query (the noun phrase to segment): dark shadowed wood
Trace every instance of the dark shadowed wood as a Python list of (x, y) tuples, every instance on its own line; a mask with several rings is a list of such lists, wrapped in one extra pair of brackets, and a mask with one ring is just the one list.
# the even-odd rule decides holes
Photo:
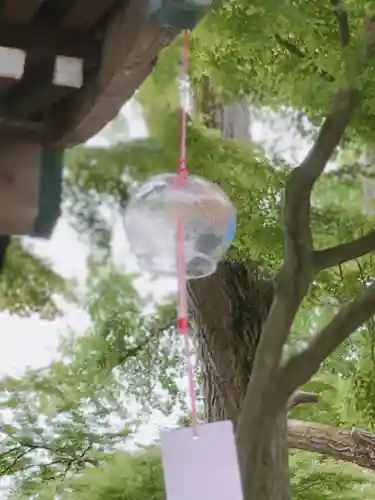
[[(6, 115), (18, 120), (29, 116), (36, 112), (45, 110), (48, 106), (69, 94), (70, 93), (75, 91), (74, 88), (58, 85), (54, 85), (52, 82), (52, 71), (50, 77), (50, 84), (43, 81), (39, 84), (33, 85), (31, 84), (24, 87), (21, 86), (17, 88), (14, 100), (6, 107)], [(26, 87), (25, 91), (22, 90)]]
[(75, 4), (77, 0), (45, 0), (42, 4), (40, 8), (34, 17), (34, 20), (51, 23), (55, 27), (59, 26), (60, 22), (63, 17)]
[[(29, 46), (20, 46), (16, 43), (7, 43), (8, 41), (13, 42), (15, 38), (20, 37), (24, 32), (25, 26), (33, 16), (40, 6), (43, 0), (22, 0), (18, 1), (12, 0), (2, 0), (0, 12), (0, 27), (2, 24), (2, 29), (0, 29), (0, 46), (15, 48), (25, 50)], [(1, 77), (0, 80), (0, 96), (5, 95), (20, 81), (12, 78)], [(9, 41), (9, 33), (12, 35)], [(1, 105), (1, 96), (0, 98), (0, 107)], [(14, 23), (12, 24), (5, 24), (7, 23)]]
[(11, 242), (11, 237), (8, 235), (0, 235), (0, 273), (3, 271), (5, 263), (6, 255), (6, 253)]
[(16, 29), (14, 25), (0, 25), (0, 45), (8, 46), (28, 50), (27, 60), (24, 78), (11, 95), (5, 95), (0, 101), (0, 108), (5, 115), (18, 119), (26, 117), (39, 110), (44, 110), (50, 105), (75, 90), (71, 88), (52, 84), (55, 54), (81, 58), (85, 60), (86, 70), (94, 70), (99, 67), (100, 53), (100, 41), (87, 35), (51, 28), (43, 23), (29, 25), (22, 30)]
[(0, 19), (6, 21), (23, 24), (28, 22), (34, 15), (42, 4), (44, 0), (4, 0), (2, 3), (2, 7), (0, 10)]
[(33, 227), (35, 219), (38, 213), (39, 195), (39, 183), (40, 167), (42, 156), (42, 149), (40, 143), (32, 133), (21, 132), (16, 134), (0, 134), (0, 148), (2, 159), (0, 166), (0, 234), (29, 234)]
[(1, 77), (0, 78), (0, 97), (3, 93), (4, 94), (14, 87), (18, 82), (19, 80), (13, 78)]
[[(46, 135), (42, 139), (45, 144), (65, 147), (85, 141), (102, 129), (119, 111), (153, 69), (159, 52), (171, 42), (178, 33), (178, 29), (166, 28), (148, 20), (148, 0), (0, 0), (0, 46), (19, 49), (26, 53), (25, 69), (21, 80), (0, 77), (0, 130), (37, 130), (39, 134), (45, 131)], [(75, 89), (53, 84), (53, 69), (56, 56), (74, 57), (83, 60), (83, 88)]]
[(123, 105), (132, 95), (152, 69), (154, 64), (155, 58), (162, 49), (169, 44), (178, 33), (175, 29), (163, 27), (147, 20), (147, 2), (143, 0), (124, 0), (106, 30), (100, 70), (85, 86), (82, 90), (61, 101), (52, 107), (47, 128), (46, 144), (56, 146), (68, 146), (85, 141), (102, 129), (104, 125), (115, 117)]
[(71, 57), (84, 58), (90, 65), (99, 64), (100, 56), (101, 41), (94, 37), (88, 34), (84, 34), (73, 30), (62, 30), (46, 23), (32, 23), (22, 27), (12, 23), (0, 23), (0, 46), (16, 48), (27, 51), (37, 51), (54, 55), (63, 55)]
[[(46, 56), (42, 60), (44, 64), (39, 64), (34, 62), (29, 59), (25, 72), (25, 77), (9, 95), (5, 96), (2, 100), (2, 109), (6, 117), (10, 117), (18, 119), (26, 117), (38, 109), (51, 99), (51, 95), (44, 85), (44, 81), (50, 81), (52, 87), (52, 81), (54, 66), (54, 58)], [(58, 92), (58, 87), (56, 87), (55, 91)]]
[(64, 28), (72, 29), (82, 31), (87, 31), (94, 27), (102, 17), (104, 15), (111, 9), (112, 9), (117, 2), (117, 0), (103, 0), (99, 1), (89, 0), (77, 0), (74, 5), (62, 18), (61, 25)]
[(18, 130), (29, 131), (33, 132), (36, 137), (41, 137), (44, 129), (44, 123), (40, 120), (18, 119), (11, 118), (6, 120), (6, 124), (1, 127), (2, 133), (4, 130), (8, 132), (13, 133)]

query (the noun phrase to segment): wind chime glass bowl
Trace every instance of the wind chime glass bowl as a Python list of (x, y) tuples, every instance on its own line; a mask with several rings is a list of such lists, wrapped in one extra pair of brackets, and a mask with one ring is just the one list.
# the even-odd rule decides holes
[(236, 212), (227, 195), (215, 184), (201, 177), (190, 175), (181, 186), (179, 174), (169, 173), (152, 177), (139, 187), (129, 202), (125, 211), (124, 224), (131, 251), (136, 257), (140, 268), (151, 273), (167, 276), (177, 276), (176, 258), (177, 254), (177, 229), (178, 219), (182, 220), (184, 237), (184, 257), (187, 279), (200, 278), (211, 274), (216, 270), (217, 264), (228, 248), (234, 236), (236, 225)]

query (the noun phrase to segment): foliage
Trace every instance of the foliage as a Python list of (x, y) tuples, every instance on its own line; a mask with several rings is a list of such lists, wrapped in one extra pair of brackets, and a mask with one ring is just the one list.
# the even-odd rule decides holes
[(7, 252), (6, 259), (6, 265), (0, 277), (0, 311), (8, 310), (9, 312), (25, 316), (35, 313), (39, 313), (42, 317), (51, 318), (57, 314), (58, 312), (54, 299), (54, 294), (66, 294), (69, 290), (68, 285), (61, 276), (57, 275), (50, 267), (50, 265), (23, 248), (21, 241), (17, 239), (12, 242)]
[[(77, 373), (71, 363), (59, 361), (44, 369), (28, 371), (21, 379), (7, 378), (1, 382), (0, 403), (0, 477), (15, 477), (17, 485), (29, 496), (39, 490), (41, 484), (57, 478), (61, 481), (70, 473), (77, 471), (89, 463), (93, 465), (100, 464), (104, 451), (111, 450), (116, 443), (121, 443), (131, 431), (133, 423), (131, 422), (118, 387), (107, 385), (105, 392), (102, 385), (86, 380)], [(112, 423), (115, 416), (122, 421), (121, 427)]]
[(374, 498), (375, 490), (375, 478), (372, 472), (363, 470), (356, 466), (347, 464), (343, 467), (333, 460), (322, 457), (317, 457), (305, 452), (300, 452), (296, 453), (292, 453), (291, 462), (293, 473), (292, 478), (293, 494), (293, 498), (304, 500), (356, 500), (360, 499), (365, 500), (370, 500)]
[(86, 334), (74, 341), (68, 349), (79, 373), (88, 380), (107, 381), (112, 378), (121, 381), (123, 391), (141, 405), (143, 413), (158, 410), (168, 415), (177, 403), (184, 408), (185, 404), (178, 383), (184, 372), (181, 355), (180, 342), (174, 327), (175, 315), (175, 303), (168, 301), (160, 304), (155, 308), (151, 296), (142, 297), (137, 293), (129, 276), (120, 274), (113, 269), (101, 267), (97, 274), (93, 274), (89, 283), (86, 304), (92, 323)]
[[(193, 68), (195, 78), (199, 79), (202, 74), (209, 74), (213, 79), (217, 88), (228, 98), (236, 98), (240, 95), (249, 95), (254, 103), (276, 109), (282, 106), (305, 112), (318, 125), (331, 104), (332, 95), (347, 81), (358, 84), (363, 98), (363, 104), (352, 128), (357, 134), (370, 141), (374, 116), (373, 82), (375, 67), (370, 63), (363, 73), (356, 71), (364, 57), (363, 38), (373, 36), (372, 31), (366, 33), (365, 17), (373, 13), (373, 3), (366, 0), (349, 1), (335, 9), (334, 3), (326, 3), (318, 1), (279, 2), (258, 0), (250, 4), (245, 0), (225, 0), (219, 2), (211, 14), (207, 16), (195, 33), (192, 51), (194, 55)], [(341, 8), (349, 12), (350, 39), (348, 46), (342, 51), (337, 14)]]
[[(60, 347), (61, 359), (42, 369), (27, 371), (23, 377), (18, 379), (8, 377), (0, 382), (0, 477), (16, 477), (15, 490), (29, 497), (40, 490), (41, 485), (57, 480), (59, 484), (88, 464), (98, 467), (115, 446), (122, 446), (128, 435), (134, 431), (142, 420), (147, 421), (150, 412), (161, 411), (168, 415), (174, 410), (187, 408), (178, 383), (184, 373), (179, 339), (171, 325), (174, 318), (175, 305), (168, 303), (150, 309), (150, 297), (141, 297), (135, 290), (130, 277), (119, 274), (111, 267), (92, 264), (91, 273), (84, 304), (91, 317), (91, 325), (86, 332), (65, 337)], [(145, 306), (151, 311), (145, 314)]]
[[(209, 74), (219, 98), (231, 100), (249, 94), (253, 106), (281, 111), (291, 107), (313, 122), (307, 135), (314, 136), (334, 92), (348, 76), (346, 63), (360, 56), (360, 43), (355, 36), (345, 52), (344, 63), (339, 56), (340, 47), (335, 13), (320, 2), (252, 2), (226, 0), (221, 2), (194, 33), (192, 43), (194, 92), (197, 96), (203, 78)], [(232, 199), (239, 214), (239, 223), (231, 257), (256, 262), (269, 273), (275, 272), (283, 259), (282, 192), (286, 178), (292, 166), (276, 153), (271, 154), (255, 144), (242, 144), (221, 138), (218, 133), (204, 127), (198, 110), (189, 122), (188, 162), (191, 171), (219, 183)], [(86, 178), (78, 196), (90, 196), (90, 179), (106, 175), (107, 169), (120, 179), (126, 193), (124, 200), (133, 187), (130, 180), (141, 181), (147, 176), (173, 169), (178, 159), (178, 96), (171, 83), (179, 73), (177, 56), (181, 41), (179, 39), (173, 47), (162, 54), (161, 63), (138, 94), (151, 132), (150, 138), (117, 145), (109, 150), (78, 148), (73, 152), (67, 180), (77, 172)], [(306, 389), (319, 392), (319, 404), (294, 409), (295, 417), (314, 420), (331, 425), (372, 427), (374, 401), (371, 381), (374, 365), (371, 355), (373, 334), (370, 324), (338, 349), (325, 363), (319, 375), (306, 385)], [(358, 237), (372, 227), (374, 219), (362, 213), (362, 178), (346, 165), (323, 175), (314, 190), (312, 223), (316, 245), (321, 248)], [(360, 292), (375, 273), (373, 256), (367, 256), (356, 261), (321, 273), (313, 284), (312, 290), (293, 327), (293, 334), (286, 349), (289, 353), (300, 349), (317, 330), (329, 320), (341, 305)], [(357, 499), (367, 494), (369, 499), (374, 495), (372, 476), (346, 464), (338, 467), (331, 461), (312, 460), (311, 455), (297, 452), (292, 455), (294, 498)], [(370, 63), (360, 83), (365, 96), (362, 108), (351, 128), (351, 134), (336, 159), (353, 161), (363, 141), (372, 144), (369, 135), (372, 125), (372, 93), (368, 92), (373, 76), (373, 69)], [(99, 198), (110, 197), (119, 200), (116, 182), (110, 185), (100, 181), (94, 188)], [(367, 8), (365, 2), (357, 2), (351, 14), (351, 30), (360, 32), (360, 19)], [(84, 220), (88, 211), (83, 209), (74, 213), (95, 238), (95, 218)], [(162, 87), (167, 81), (169, 92), (163, 92)], [(304, 54), (295, 54), (300, 47)]]
[[(80, 147), (71, 152), (65, 182), (65, 209), (74, 225), (93, 248), (107, 250), (103, 267), (93, 269), (86, 304), (93, 323), (84, 335), (65, 344), (63, 354), (69, 361), (52, 365), (43, 376), (37, 392), (34, 379), (43, 375), (32, 373), (20, 381), (7, 381), (5, 407), (15, 408), (11, 398), (15, 398), (19, 423), (18, 428), (4, 427), (3, 444), (21, 454), (28, 449), (20, 428), (33, 433), (34, 443), (40, 431), (37, 414), (48, 420), (49, 458), (54, 462), (61, 449), (75, 449), (74, 461), (81, 473), (67, 477), (65, 498), (132, 499), (146, 495), (156, 499), (163, 494), (159, 461), (156, 455), (111, 454), (106, 447), (113, 437), (98, 428), (97, 415), (122, 412), (121, 397), (133, 398), (145, 410), (161, 409), (168, 414), (180, 400), (181, 359), (171, 321), (174, 312), (168, 305), (148, 315), (141, 313), (151, 300), (141, 298), (136, 294), (130, 279), (119, 274), (108, 264), (113, 227), (108, 212), (120, 215), (135, 184), (150, 175), (174, 169), (178, 158), (178, 95), (175, 84), (180, 69), (178, 65), (181, 43), (180, 39), (161, 55), (157, 69), (146, 82), (137, 96), (143, 107), (151, 137), (131, 142), (118, 143), (109, 149)], [(335, 91), (347, 80), (356, 82), (363, 94), (362, 105), (336, 158), (343, 166), (324, 174), (314, 189), (312, 223), (316, 245), (321, 248), (358, 237), (374, 224), (373, 217), (362, 214), (362, 171), (353, 169), (363, 144), (373, 147), (374, 105), (373, 91), (374, 65), (369, 61), (364, 72), (356, 74), (349, 70), (364, 58), (362, 47), (363, 19), (373, 8), (373, 1), (349, 1), (351, 41), (342, 54), (336, 12), (330, 4), (318, 1), (272, 1), (222, 0), (194, 33), (192, 40), (192, 69), (194, 93), (198, 97), (203, 78), (209, 75), (216, 93), (223, 101), (249, 95), (253, 108), (281, 113), (291, 108), (309, 121), (308, 137), (314, 137)], [(270, 274), (277, 270), (283, 257), (282, 195), (286, 177), (294, 165), (256, 144), (244, 144), (221, 138), (218, 132), (205, 128), (198, 108), (189, 123), (188, 161), (191, 171), (219, 183), (232, 199), (238, 212), (238, 230), (230, 257), (255, 262)], [(359, 426), (372, 430), (375, 414), (374, 383), (374, 326), (367, 324), (323, 363), (320, 373), (304, 387), (320, 394), (319, 404), (299, 407), (292, 412), (294, 417), (344, 427)], [(298, 351), (333, 315), (339, 307), (361, 291), (375, 274), (375, 259), (370, 255), (320, 274), (293, 327), (293, 333), (286, 348), (286, 355)], [(308, 500), (365, 499), (375, 498), (373, 474), (297, 451), (291, 458), (294, 498)], [(22, 468), (21, 485), (28, 499), (44, 480), (47, 486), (43, 499), (53, 498), (55, 479), (66, 474), (65, 459), (47, 470), (47, 477), (41, 464), (31, 476), (26, 469), (38, 459), (31, 449), (15, 463), (13, 451), (2, 455), (3, 466), (14, 473)], [(81, 455), (91, 432), (96, 453), (89, 452), (89, 460), (100, 460), (100, 467), (82, 469)], [(96, 407), (92, 418), (85, 413), (88, 400)], [(69, 396), (67, 404), (58, 391), (61, 386)], [(58, 407), (49, 418), (50, 405)]]
[[(56, 492), (62, 500), (139, 500), (146, 497), (152, 500), (163, 500), (165, 496), (161, 464), (160, 458), (156, 450), (151, 448), (145, 451), (140, 451), (135, 454), (117, 453), (108, 455), (104, 464), (97, 468), (89, 467), (85, 468), (82, 473), (68, 480), (63, 488), (59, 482), (51, 483), (43, 488), (38, 496), (38, 500), (54, 500)], [(19, 497), (19, 500), (28, 497)]]

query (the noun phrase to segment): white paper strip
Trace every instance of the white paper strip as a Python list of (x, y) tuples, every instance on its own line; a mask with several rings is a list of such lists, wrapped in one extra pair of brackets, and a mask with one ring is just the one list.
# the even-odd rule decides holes
[(55, 59), (55, 65), (53, 79), (53, 84), (75, 88), (80, 88), (83, 84), (83, 61), (77, 58), (61, 56), (57, 56)]
[(182, 108), (186, 113), (190, 113), (192, 108), (191, 88), (190, 84), (189, 77), (186, 76), (181, 79), (179, 83), (180, 97), (180, 103)]
[(167, 496), (167, 500), (243, 500), (233, 427), (229, 421), (200, 425), (198, 431), (199, 438), (194, 439), (192, 428), (185, 428), (163, 432), (161, 436), (161, 444), (164, 474)]
[(24, 51), (17, 49), (5, 47), (0, 47), (0, 76), (19, 80), (23, 77), (26, 54)]

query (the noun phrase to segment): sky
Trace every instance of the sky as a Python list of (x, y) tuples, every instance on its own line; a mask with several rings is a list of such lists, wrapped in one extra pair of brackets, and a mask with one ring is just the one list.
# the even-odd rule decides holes
[[(88, 325), (89, 321), (86, 314), (76, 307), (63, 303), (64, 316), (54, 321), (41, 320), (37, 315), (30, 318), (22, 318), (4, 313), (0, 314), (0, 328), (2, 340), (2, 347), (0, 351), (0, 376), (7, 375), (20, 375), (28, 367), (38, 367), (45, 366), (55, 357), (60, 337), (67, 329), (82, 330)], [(26, 238), (26, 243), (31, 246), (39, 256), (44, 257), (51, 261), (55, 270), (65, 278), (73, 278), (84, 284), (86, 276), (86, 260), (88, 253), (88, 249), (80, 240), (76, 232), (70, 227), (65, 219), (61, 218), (58, 223), (51, 238), (47, 240), (38, 240)], [(122, 111), (131, 125), (130, 133), (132, 137), (140, 137), (146, 134), (147, 130), (139, 108), (135, 102), (131, 101)], [(127, 244), (121, 227), (116, 227), (113, 252), (117, 261), (121, 266), (121, 261), (129, 258), (126, 250)], [(92, 145), (106, 145), (106, 141), (99, 135), (88, 142)], [(130, 255), (130, 262), (135, 266), (134, 260)], [(65, 251), (68, 245), (69, 252)]]
[[(0, 326), (2, 345), (0, 352), (0, 375), (21, 375), (27, 367), (40, 367), (49, 364), (57, 355), (57, 349), (61, 336), (68, 330), (82, 331), (89, 325), (89, 320), (85, 312), (72, 305), (61, 303), (64, 316), (53, 321), (42, 320), (36, 315), (29, 318), (22, 318), (4, 313), (0, 313)], [(38, 240), (27, 238), (26, 243), (32, 247), (37, 254), (51, 261), (55, 270), (65, 278), (73, 278), (83, 284), (86, 277), (86, 260), (89, 250), (80, 240), (77, 234), (62, 216), (50, 240)], [(296, 133), (290, 125), (286, 127), (285, 119), (277, 119), (273, 113), (267, 112), (267, 120), (253, 120), (251, 133), (254, 141), (260, 141), (268, 150), (273, 148), (292, 164), (296, 164), (306, 153), (309, 147), (309, 142)], [(130, 271), (138, 270), (135, 259), (130, 253), (120, 218), (115, 223), (113, 246), (113, 256), (118, 268)], [(147, 137), (147, 127), (142, 116), (142, 110), (135, 100), (132, 100), (121, 110), (129, 126), (128, 134), (133, 138)], [(175, 284), (170, 280), (160, 280), (151, 284), (149, 279), (143, 275), (137, 282), (140, 292), (148, 293), (152, 289), (156, 296), (160, 296), (175, 289)], [(102, 133), (88, 141), (88, 145), (107, 146), (109, 141), (102, 136), (108, 137), (108, 130), (104, 129)], [(65, 251), (68, 245), (69, 252)]]
[[(58, 304), (63, 312), (63, 316), (53, 321), (43, 320), (36, 315), (28, 318), (22, 318), (5, 312), (0, 314), (0, 328), (2, 345), (0, 351), (0, 376), (21, 376), (27, 368), (36, 368), (47, 366), (53, 359), (57, 359), (59, 342), (66, 332), (71, 331), (83, 332), (89, 324), (89, 319), (87, 313), (76, 306), (62, 301)], [(86, 261), (88, 254), (88, 248), (80, 241), (79, 236), (69, 225), (63, 216), (58, 222), (51, 238), (47, 240), (25, 238), (25, 244), (33, 249), (35, 253), (51, 262), (55, 271), (65, 278), (74, 278), (79, 284), (84, 284), (87, 274)], [(135, 259), (129, 252), (125, 235), (122, 227), (121, 220), (116, 220), (114, 234), (112, 251), (114, 260), (118, 268), (132, 272), (138, 270)], [(139, 105), (133, 100), (124, 106), (122, 112), (130, 125), (129, 134), (131, 138), (143, 137), (148, 133)], [(141, 293), (148, 293), (152, 290), (156, 296), (161, 296), (176, 288), (172, 280), (161, 280), (151, 283), (147, 276), (141, 276), (137, 281), (138, 288)], [(147, 425), (142, 425), (136, 441), (142, 444), (146, 444), (156, 439), (158, 435), (157, 428), (167, 422), (157, 413)], [(107, 146), (109, 142), (103, 138), (107, 131), (88, 141), (88, 145)], [(3, 498), (1, 489), (8, 487), (9, 481), (0, 481), (0, 499)]]
[[(0, 354), (0, 377), (5, 375), (20, 376), (27, 367), (37, 368), (48, 365), (53, 359), (58, 357), (57, 351), (59, 340), (67, 330), (81, 332), (89, 325), (89, 319), (86, 313), (73, 305), (62, 302), (60, 305), (64, 313), (62, 317), (53, 321), (41, 320), (37, 315), (27, 318), (12, 316), (5, 312), (0, 314), (1, 349)], [(37, 240), (28, 238), (24, 240), (39, 256), (47, 258), (53, 264), (53, 268), (65, 278), (73, 278), (83, 285), (87, 274), (86, 263), (88, 249), (80, 240), (77, 234), (62, 216), (50, 240)], [(270, 119), (266, 121), (255, 120), (252, 124), (252, 139), (261, 142), (268, 149), (274, 149), (292, 164), (296, 164), (307, 152), (309, 143), (300, 136), (296, 138), (296, 134), (291, 126), (286, 126), (285, 120), (275, 120), (273, 115), (269, 114)], [(115, 220), (113, 246), (113, 256), (118, 268), (130, 271), (137, 270), (136, 261), (129, 251), (121, 220)], [(142, 112), (138, 104), (133, 99), (123, 108), (122, 112), (126, 118), (130, 128), (128, 132), (132, 138), (144, 137), (147, 133), (147, 128), (142, 116)], [(170, 280), (161, 280), (151, 283), (147, 276), (142, 276), (137, 282), (140, 293), (148, 293), (152, 290), (156, 297), (176, 289), (176, 284)], [(138, 441), (145, 444), (155, 439), (158, 434), (158, 427), (166, 421), (157, 414), (148, 425), (142, 426)], [(104, 133), (90, 140), (88, 144), (105, 146), (109, 143), (102, 137), (107, 134), (105, 129)]]
[[(21, 318), (4, 313), (0, 313), (0, 330), (2, 334), (2, 347), (0, 351), (0, 375), (19, 375), (28, 367), (39, 367), (48, 364), (55, 356), (60, 337), (67, 329), (82, 330), (88, 325), (88, 318), (84, 312), (71, 305), (63, 304), (64, 316), (51, 322), (37, 317)], [(50, 240), (38, 240), (27, 238), (26, 243), (32, 247), (38, 255), (51, 261), (55, 270), (64, 277), (73, 278), (84, 284), (86, 273), (85, 263), (89, 250), (80, 240), (77, 234), (62, 216)], [(307, 152), (310, 145), (309, 141), (298, 133), (290, 120), (278, 118), (273, 112), (268, 111), (265, 115), (252, 121), (251, 132), (253, 140), (262, 143), (267, 150), (273, 150), (284, 157), (290, 164), (297, 164)], [(130, 271), (137, 270), (135, 259), (130, 253), (121, 222), (118, 218), (115, 222), (113, 246), (113, 255), (118, 268)], [(127, 134), (132, 138), (147, 137), (147, 127), (142, 115), (142, 109), (134, 99), (124, 106), (121, 112), (125, 118), (128, 126)], [(160, 280), (151, 284), (147, 277), (142, 277), (138, 282), (139, 290), (146, 293), (152, 288), (157, 295), (173, 290), (175, 286), (172, 281)], [(89, 145), (108, 146), (108, 127), (88, 142)], [(69, 253), (65, 250), (69, 245)]]

